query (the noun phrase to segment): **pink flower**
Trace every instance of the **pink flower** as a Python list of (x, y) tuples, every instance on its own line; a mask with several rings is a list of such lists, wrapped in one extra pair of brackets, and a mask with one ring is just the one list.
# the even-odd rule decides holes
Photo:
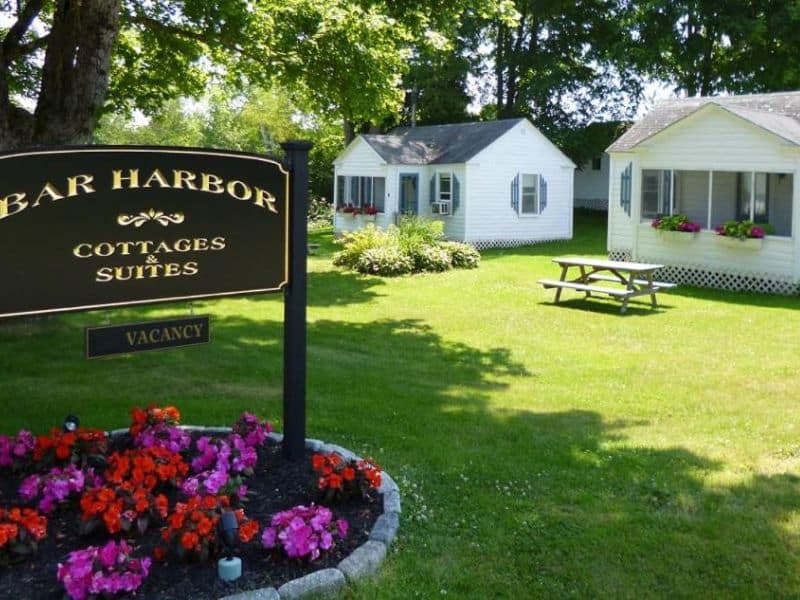
[(348, 527), (347, 522), (343, 519), (333, 522), (333, 515), (329, 508), (312, 505), (307, 507), (302, 505), (295, 506), (291, 509), (277, 513), (272, 518), (270, 527), (265, 528), (262, 537), (262, 545), (269, 550), (279, 544), (289, 558), (307, 558), (312, 561), (320, 556), (321, 551), (329, 550), (334, 547), (336, 537), (342, 538), (346, 535)]

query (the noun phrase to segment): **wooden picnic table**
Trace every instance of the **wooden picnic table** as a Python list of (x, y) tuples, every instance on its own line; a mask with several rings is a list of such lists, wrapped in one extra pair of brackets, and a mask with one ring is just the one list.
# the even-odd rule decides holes
[[(630, 298), (638, 296), (650, 295), (652, 308), (657, 308), (656, 293), (661, 290), (677, 287), (674, 283), (654, 281), (654, 273), (664, 265), (657, 264), (617, 261), (580, 257), (557, 257), (552, 260), (562, 268), (560, 279), (541, 279), (537, 281), (547, 289), (556, 288), (555, 303), (560, 300), (562, 290), (566, 288), (584, 292), (587, 298), (595, 294), (603, 294), (622, 300), (621, 314), (626, 312)], [(624, 287), (611, 287), (597, 284), (594, 282), (610, 282)], [(570, 280), (568, 275), (572, 268), (573, 276)]]

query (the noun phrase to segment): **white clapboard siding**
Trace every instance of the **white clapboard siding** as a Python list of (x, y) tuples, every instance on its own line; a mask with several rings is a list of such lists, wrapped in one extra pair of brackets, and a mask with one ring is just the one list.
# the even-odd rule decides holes
[(641, 168), (665, 168), (695, 170), (746, 170), (775, 172), (794, 169), (796, 161), (796, 146), (720, 108), (711, 106), (677, 123), (639, 145), (636, 149)]
[[(470, 160), (466, 166), (466, 237), (468, 242), (515, 240), (535, 241), (540, 240), (570, 239), (572, 235), (573, 183), (574, 165), (544, 136), (527, 122), (521, 122)], [(547, 182), (547, 206), (541, 215), (534, 216), (519, 216), (511, 205), (511, 182), (518, 173), (529, 173), (540, 174)]]
[(677, 241), (661, 235), (647, 224), (639, 224), (639, 229), (636, 259), (665, 264), (699, 268), (705, 270), (732, 270), (739, 273), (758, 274), (780, 276), (793, 276), (793, 239), (767, 235), (761, 248), (755, 250), (728, 247), (714, 231), (701, 231), (695, 236), (686, 233), (686, 241)]
[[(800, 282), (800, 248), (797, 243), (800, 232), (800, 148), (720, 107), (709, 105), (641, 143), (631, 151), (611, 153), (609, 195), (608, 252), (628, 251), (633, 259), (727, 273), (761, 274), (765, 276), (788, 277)], [(789, 173), (794, 177), (792, 237), (767, 236), (760, 250), (732, 248), (720, 243), (713, 231), (705, 230), (688, 242), (668, 242), (649, 226), (649, 220), (641, 220), (641, 173), (643, 169), (661, 169), (703, 171), (729, 171)], [(629, 163), (633, 163), (632, 176), (631, 215), (627, 215), (620, 205), (621, 173)]]
[[(635, 176), (637, 170), (634, 155), (627, 153), (611, 153), (610, 158), (609, 180), (608, 245), (609, 252), (628, 252), (632, 251), (634, 243), (633, 215), (634, 205), (639, 200), (634, 186), (639, 179)], [(622, 197), (622, 175), (629, 164), (633, 164), (632, 172), (634, 181), (631, 182), (631, 216), (627, 213), (621, 205)]]
[[(462, 242), (465, 238), (465, 215), (466, 171), (464, 164), (437, 164), (429, 166), (422, 182), (422, 188), (420, 192), (420, 215), (442, 221), (444, 225), (444, 235), (448, 239)], [(459, 208), (451, 216), (443, 216), (433, 215), (431, 211), (431, 179), (444, 172), (453, 174), (458, 179), (459, 193)]]

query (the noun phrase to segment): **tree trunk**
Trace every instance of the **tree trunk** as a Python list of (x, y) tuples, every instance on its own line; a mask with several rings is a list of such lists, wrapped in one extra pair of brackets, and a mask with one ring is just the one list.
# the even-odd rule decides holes
[[(0, 149), (12, 149), (35, 145), (55, 145), (88, 143), (103, 107), (109, 83), (111, 55), (119, 32), (121, 0), (57, 0), (41, 73), (41, 83), (37, 106), (33, 115), (13, 105), (8, 96), (8, 67), (21, 40), (10, 39), (8, 34), (3, 41), (4, 54), (0, 56)], [(34, 18), (42, 8), (40, 2)], [(26, 8), (36, 3), (31, 1)]]
[(495, 65), (494, 65), (496, 84), (496, 110), (498, 118), (502, 114), (503, 110), (505, 94), (505, 63), (506, 59), (505, 52), (505, 40), (507, 31), (507, 27), (498, 21), (497, 28), (497, 32), (495, 44)]
[(345, 147), (349, 145), (353, 141), (355, 137), (355, 125), (351, 119), (345, 118), (343, 121), (343, 128)]

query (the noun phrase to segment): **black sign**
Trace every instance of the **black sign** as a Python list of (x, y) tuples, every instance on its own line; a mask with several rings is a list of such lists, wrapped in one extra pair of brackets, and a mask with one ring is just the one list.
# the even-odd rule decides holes
[(262, 156), (203, 150), (100, 146), (84, 148), (33, 151), (0, 155), (0, 317), (128, 305), (175, 300), (280, 291), (288, 282), (289, 171), (279, 162)]
[(86, 358), (95, 358), (119, 354), (174, 348), (208, 343), (210, 339), (210, 316), (193, 317), (154, 321), (121, 325), (86, 328)]

